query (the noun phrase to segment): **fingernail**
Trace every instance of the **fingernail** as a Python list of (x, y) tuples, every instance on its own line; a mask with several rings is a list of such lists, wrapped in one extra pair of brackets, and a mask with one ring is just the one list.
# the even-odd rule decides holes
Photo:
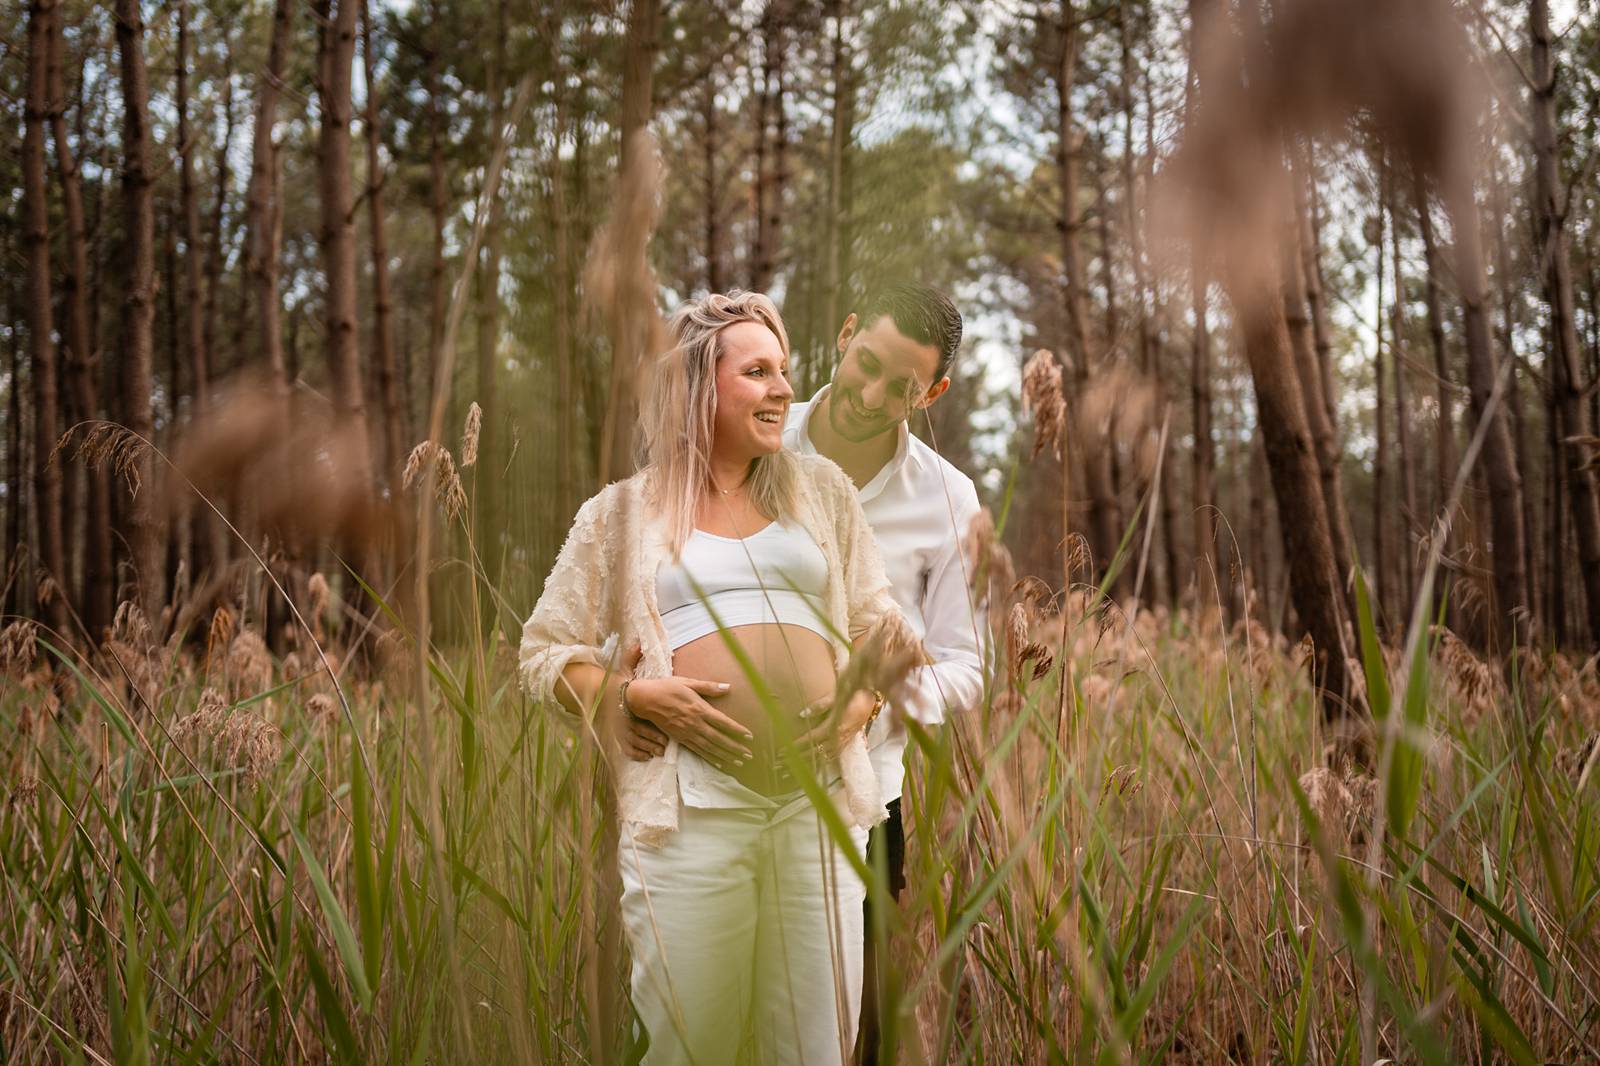
[(727, 683), (719, 683), (719, 689), (722, 691), (727, 691), (731, 689), (731, 684)]
[(745, 762), (742, 758), (735, 761), (735, 765), (740, 767), (744, 766)]

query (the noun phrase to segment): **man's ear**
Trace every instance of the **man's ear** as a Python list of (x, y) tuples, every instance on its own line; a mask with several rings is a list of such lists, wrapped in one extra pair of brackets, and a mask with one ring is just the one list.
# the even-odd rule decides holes
[(839, 352), (844, 353), (855, 334), (858, 323), (857, 315), (852, 311), (847, 317), (841, 327), (837, 340), (837, 347)]
[(915, 404), (916, 409), (924, 409), (930, 406), (947, 391), (951, 384), (949, 376), (945, 376), (931, 386)]

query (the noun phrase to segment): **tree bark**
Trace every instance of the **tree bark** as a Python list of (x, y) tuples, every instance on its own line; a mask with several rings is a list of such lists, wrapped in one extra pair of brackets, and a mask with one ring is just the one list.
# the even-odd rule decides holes
[(1192, 319), (1191, 362), (1191, 398), (1194, 444), (1191, 465), (1198, 609), (1203, 612), (1214, 602), (1220, 608), (1219, 583), (1228, 581), (1222, 570), (1222, 556), (1218, 546), (1218, 520), (1214, 487), (1215, 451), (1212, 422), (1211, 369), (1211, 346), (1207, 304), (1209, 284), (1199, 255), (1191, 257), (1190, 294)]
[(259, 358), (280, 398), (286, 395), (287, 383), (282, 333), (279, 282), (280, 239), (278, 221), (281, 216), (277, 154), (273, 131), (292, 32), (293, 0), (276, 0), (267, 60), (257, 83), (251, 166), (247, 195), (246, 273), (256, 309)]
[[(93, 344), (89, 307), (93, 295), (89, 287), (89, 254), (79, 166), (67, 130), (62, 65), (64, 59), (63, 16), (59, 9), (51, 20), (51, 122), (65, 225), (65, 253), (62, 277), (63, 355), (79, 418), (92, 419), (100, 416), (98, 376), (100, 360)], [(110, 473), (103, 465), (84, 470), (86, 492), (83, 549), (83, 586), (79, 610), (85, 629), (94, 640), (111, 621), (114, 608), (110, 506)]]
[[(638, 165), (634, 157), (642, 143), (637, 135), (644, 131), (654, 113), (654, 68), (659, 45), (660, 0), (633, 0), (629, 10), (624, 50), (624, 73), (619, 132), (619, 185)], [(627, 352), (627, 342), (618, 329), (613, 329), (609, 395), (607, 401), (604, 437), (598, 472), (601, 485), (620, 474), (631, 462), (633, 425), (636, 405), (634, 369), (643, 352)]]
[(49, 212), (44, 130), (51, 104), (48, 71), (52, 22), (61, 15), (53, 0), (33, 0), (29, 7), (24, 137), (23, 142), (24, 221), (23, 234), (27, 275), (25, 317), (29, 338), (29, 355), (33, 413), (36, 559), (56, 591), (42, 602), (43, 618), (57, 634), (67, 634), (69, 580), (63, 528), (61, 464), (50, 460), (59, 433), (60, 395), (54, 334)]
[(189, 118), (189, 17), (187, 0), (177, 0), (176, 98), (180, 210), (183, 218), (184, 262), (183, 292), (184, 318), (181, 337), (190, 372), (193, 410), (197, 412), (206, 406), (209, 390), (209, 359), (205, 344), (203, 310), (203, 260), (199, 204), (195, 185), (194, 168), (195, 138), (191, 137)]
[(826, 222), (825, 296), (816, 365), (809, 372), (808, 395), (813, 394), (827, 380), (831, 379), (836, 357), (833, 341), (844, 316), (848, 225), (845, 215), (845, 191), (847, 160), (854, 138), (855, 86), (849, 36), (844, 28), (851, 12), (851, 0), (834, 0), (832, 7), (834, 27), (830, 57), (831, 91), (831, 112), (827, 178), (828, 208)]
[(1563, 203), (1556, 140), (1556, 82), (1546, 0), (1530, 0), (1529, 13), (1532, 69), (1533, 145), (1535, 160), (1534, 214), (1550, 312), (1549, 360), (1553, 405), (1560, 410), (1563, 438), (1562, 461), (1567, 473), (1567, 494), (1579, 556), (1579, 576), (1584, 589), (1587, 622), (1591, 645), (1600, 649), (1600, 504), (1592, 468), (1587, 466), (1584, 448), (1573, 439), (1591, 437), (1580, 352), (1576, 328), (1573, 285), (1568, 255), (1567, 204)]
[[(143, 44), (145, 29), (138, 0), (116, 0), (115, 13), (123, 102), (123, 137), (124, 289), (121, 320), (124, 397), (127, 427), (155, 446), (151, 402), (153, 323), (155, 309), (154, 214), (149, 157), (148, 83)], [(161, 545), (151, 503), (156, 493), (150, 448), (142, 448), (134, 466), (141, 488), (130, 509), (128, 537), (138, 585), (138, 601), (153, 624), (158, 624), (164, 599)]]
[[(1428, 330), (1434, 365), (1436, 411), (1434, 478), (1431, 514), (1437, 518), (1446, 508), (1457, 467), (1453, 386), (1451, 380), (1440, 295), (1440, 265), (1431, 212), (1428, 205), (1425, 188), (1419, 176), (1413, 183), (1413, 195), (1424, 252), (1424, 293)], [(1441, 587), (1441, 593), (1446, 595), (1446, 624), (1453, 631), (1460, 632), (1462, 628), (1460, 599), (1455, 590)], [(1453, 525), (1441, 551), (1446, 559), (1451, 557), (1450, 545), (1459, 541), (1459, 533)]]
[(448, 180), (444, 162), (445, 117), (439, 103), (442, 91), (439, 85), (438, 72), (441, 61), (443, 28), (437, 0), (429, 0), (428, 51), (423, 79), (428, 127), (430, 208), (433, 239), (429, 272), (429, 340), (426, 382), (430, 388), (437, 382), (438, 362), (441, 356), (448, 302), (445, 257), (445, 232), (449, 202)]
[[(1396, 603), (1393, 589), (1388, 517), (1392, 506), (1387, 485), (1389, 469), (1387, 382), (1388, 378), (1384, 359), (1385, 227), (1384, 197), (1380, 190), (1376, 206), (1377, 232), (1373, 243), (1376, 254), (1375, 274), (1376, 306), (1373, 324), (1374, 417), (1375, 439), (1372, 510), (1377, 617), (1380, 629), (1386, 627)], [(1383, 175), (1384, 163), (1379, 159), (1380, 186), (1387, 181)]]
[(1451, 481), (1455, 475), (1457, 462), (1454, 435), (1453, 399), (1439, 290), (1439, 262), (1431, 215), (1420, 178), (1414, 188), (1415, 203), (1424, 253), (1425, 276), (1424, 291), (1428, 330), (1433, 357), (1436, 380), (1435, 400), (1438, 407), (1435, 438), (1435, 479), (1432, 511), (1436, 514), (1442, 511), (1448, 499)]
[[(1327, 321), (1326, 288), (1322, 266), (1321, 247), (1321, 209), (1317, 181), (1317, 170), (1313, 153), (1308, 150), (1304, 155), (1305, 176), (1309, 189), (1309, 202), (1302, 221), (1302, 250), (1305, 260), (1303, 265), (1322, 395), (1328, 423), (1336, 429), (1339, 424), (1338, 409), (1338, 396), (1333, 375), (1332, 338)], [(1346, 538), (1353, 548), (1354, 538), (1347, 530)]]
[(375, 378), (382, 425), (381, 439), (383, 443), (382, 468), (384, 480), (394, 491), (406, 453), (402, 431), (402, 409), (399, 385), (399, 373), (394, 346), (384, 195), (387, 179), (380, 153), (382, 136), (377, 101), (375, 64), (372, 48), (372, 18), (369, 0), (364, 0), (362, 7), (362, 50), (366, 88), (364, 127), (369, 188), (367, 202), (370, 235), (374, 316), (372, 371)]
[[(498, 584), (500, 560), (498, 526), (500, 520), (498, 460), (498, 428), (500, 416), (497, 376), (500, 323), (500, 294), (502, 197), (497, 189), (488, 206), (489, 215), (482, 253), (483, 271), (479, 279), (479, 305), (477, 355), (478, 402), (481, 410), (478, 465), (474, 479), (477, 514), (475, 529), (487, 581)], [(486, 77), (489, 106), (487, 143), (492, 151), (504, 121), (503, 93), (500, 80), (505, 61), (503, 44), (507, 31), (504, 0), (497, 0), (494, 6), (496, 27)]]
[[(1208, 308), (1210, 279), (1198, 245), (1191, 248), (1189, 281), (1192, 324), (1190, 360), (1191, 403), (1194, 444), (1191, 460), (1192, 500), (1194, 527), (1194, 563), (1197, 576), (1197, 611), (1202, 614), (1215, 602), (1220, 613), (1224, 607), (1220, 589), (1224, 584), (1228, 590), (1228, 615), (1237, 616), (1232, 604), (1235, 584), (1223, 574), (1223, 557), (1218, 544), (1218, 518), (1215, 491), (1215, 459), (1211, 383), (1211, 343)], [(1193, 118), (1196, 80), (1194, 42), (1191, 34), (1185, 83), (1183, 119), (1186, 127)]]
[[(554, 443), (556, 467), (556, 524), (565, 523), (578, 507), (579, 464), (578, 429), (581, 398), (573, 343), (571, 286), (573, 274), (571, 224), (566, 197), (569, 174), (560, 153), (553, 146), (548, 156), (550, 198), (548, 202), (554, 264), (552, 280), (556, 385), (556, 438)], [(554, 146), (565, 142), (569, 104), (564, 85), (564, 72), (558, 67), (554, 75)], [(564, 23), (559, 13), (545, 29), (554, 36), (559, 34)], [(581, 163), (581, 154), (574, 152), (574, 167)], [(587, 410), (597, 410), (591, 403)]]
[(1466, 348), (1469, 408), (1475, 425), (1490, 417), (1480, 461), (1488, 487), (1494, 580), (1497, 603), (1489, 615), (1492, 626), (1505, 619), (1504, 637), (1519, 647), (1529, 646), (1533, 633), (1525, 569), (1521, 479), (1515, 461), (1503, 403), (1490, 412), (1488, 406), (1498, 373), (1490, 344), (1487, 299), (1487, 284), (1479, 231), (1479, 219), (1470, 181), (1464, 177), (1453, 180), (1442, 192), (1451, 221), (1455, 248), (1455, 273), (1463, 307), (1463, 334)]
[[(1321, 257), (1316, 249), (1302, 249), (1301, 242), (1313, 228), (1306, 224), (1306, 185), (1313, 180), (1307, 168), (1296, 166), (1290, 173), (1295, 202), (1295, 217), (1286, 234), (1283, 264), (1285, 317), (1320, 477), (1321, 492), (1340, 589), (1344, 589), (1355, 562), (1342, 478), (1342, 449), (1336, 426), (1328, 417), (1330, 407), (1324, 394), (1315, 317), (1311, 309), (1320, 305), (1320, 286), (1311, 285), (1312, 277), (1306, 266)], [(1346, 610), (1352, 618), (1355, 606), (1347, 592), (1344, 597)], [(1313, 304), (1312, 290), (1317, 293)]]
[(1297, 615), (1315, 643), (1315, 672), (1325, 718), (1332, 721), (1349, 713), (1349, 687), (1345, 663), (1349, 652), (1345, 618), (1322, 494), (1321, 481), (1282, 307), (1281, 291), (1248, 292), (1236, 284), (1231, 296), (1239, 318), (1245, 351), (1254, 382), (1262, 439), (1278, 509), (1290, 590)]
[(714, 66), (707, 70), (701, 86), (701, 99), (703, 182), (702, 180), (705, 272), (707, 292), (718, 293), (723, 291), (722, 215), (720, 205), (720, 186), (718, 178), (718, 156), (720, 148), (720, 124), (716, 96), (716, 70)]
[[(1155, 406), (1166, 427), (1157, 472), (1169, 609), (1177, 611), (1183, 595), (1180, 525), (1178, 517), (1177, 476), (1173, 469), (1176, 453), (1171, 416), (1173, 411), (1164, 371), (1168, 318), (1161, 288), (1153, 276), (1146, 256), (1134, 162), (1135, 84), (1139, 81), (1133, 54), (1132, 33), (1126, 8), (1119, 11), (1124, 89), (1124, 133), (1123, 174), (1126, 191), (1125, 218), (1139, 304), (1138, 328), (1142, 367), (1155, 388)], [(1146, 108), (1143, 156), (1138, 169), (1147, 190), (1153, 177), (1155, 157), (1155, 107), (1148, 68), (1142, 76)]]
[(235, 126), (233, 94), (233, 58), (230, 39), (224, 38), (224, 70), (222, 86), (223, 135), (214, 154), (215, 194), (211, 215), (205, 267), (205, 286), (203, 300), (203, 345), (208, 357), (208, 373), (213, 380), (229, 371), (217, 346), (217, 322), (222, 292), (223, 254), (226, 238), (227, 203), (232, 181), (230, 157)]
[[(203, 283), (207, 254), (201, 234), (200, 210), (194, 172), (195, 138), (191, 137), (189, 119), (189, 17), (187, 0), (178, 0), (176, 15), (178, 26), (176, 85), (178, 121), (180, 205), (184, 232), (184, 319), (182, 335), (191, 375), (191, 418), (208, 407), (212, 372), (207, 330), (208, 297), (216, 285), (208, 287)], [(221, 568), (227, 557), (226, 530), (216, 513), (202, 503), (195, 512), (194, 532), (204, 534), (195, 557), (195, 572), (190, 576), (197, 580), (200, 570)], [(218, 230), (226, 183), (218, 182), (217, 226)], [(213, 232), (213, 246), (220, 241), (220, 233)]]
[[(789, 0), (767, 0), (760, 21), (762, 51), (760, 95), (757, 107), (758, 141), (757, 238), (752, 267), (752, 289), (765, 292), (772, 285), (781, 251), (781, 233), (783, 218), (783, 198), (787, 177), (788, 134), (786, 90), (786, 53), (788, 33)], [(771, 168), (766, 167), (769, 129), (772, 134), (770, 148)]]
[[(8, 343), (10, 379), (11, 385), (8, 391), (8, 417), (6, 421), (8, 470), (7, 477), (5, 555), (0, 560), (6, 578), (0, 591), (0, 608), (7, 616), (24, 614), (21, 581), (11, 580), (14, 566), (20, 565), (19, 550), (24, 538), (25, 494), (23, 486), (26, 466), (24, 457), (25, 445), (23, 425), (24, 419), (21, 398), (23, 376), (21, 350), (17, 330), (10, 330)], [(12, 286), (5, 286), (7, 321), (13, 321), (16, 310), (12, 303)], [(2, 251), (9, 253), (13, 250), (8, 241)]]
[(337, 0), (337, 6), (330, 14), (329, 7), (335, 0), (319, 0), (317, 7), (322, 19), (319, 52), (319, 102), (321, 114), (318, 148), (318, 182), (321, 205), (319, 241), (326, 278), (325, 318), (326, 350), (335, 414), (344, 425), (354, 428), (351, 460), (358, 484), (365, 484), (370, 475), (365, 426), (365, 398), (360, 376), (356, 321), (356, 259), (351, 168), (352, 65), (355, 45), (357, 14), (361, 0)]
[[(1097, 567), (1102, 575), (1114, 559), (1121, 528), (1108, 447), (1094, 444), (1095, 429), (1083, 425), (1081, 400), (1091, 371), (1086, 275), (1080, 241), (1083, 222), (1079, 207), (1082, 136), (1073, 113), (1071, 94), (1075, 83), (1081, 28), (1073, 0), (1060, 0), (1060, 51), (1054, 71), (1057, 111), (1056, 162), (1060, 187), (1058, 229), (1065, 284), (1064, 307), (1068, 333), (1063, 380), (1070, 383), (1069, 422), (1082, 455), (1086, 487), (1090, 501), (1089, 539)], [(1071, 448), (1064, 448), (1062, 467), (1064, 501), (1071, 499), (1066, 481), (1072, 468)], [(1117, 596), (1123, 591), (1125, 581), (1119, 578), (1110, 591)]]
[(1415, 478), (1410, 440), (1410, 417), (1407, 397), (1403, 263), (1401, 257), (1399, 217), (1397, 213), (1393, 177), (1391, 173), (1386, 208), (1390, 223), (1390, 257), (1393, 275), (1393, 294), (1390, 319), (1391, 347), (1391, 366), (1394, 377), (1394, 405), (1396, 417), (1396, 441), (1398, 452), (1403, 504), (1400, 524), (1399, 571), (1403, 593), (1402, 603), (1409, 605), (1417, 589), (1415, 571), (1414, 526), (1417, 516)]

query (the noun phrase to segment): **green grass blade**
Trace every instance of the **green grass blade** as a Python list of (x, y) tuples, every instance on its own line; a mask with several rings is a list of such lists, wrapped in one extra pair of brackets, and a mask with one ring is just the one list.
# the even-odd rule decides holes
[(366, 975), (366, 968), (360, 947), (343, 909), (340, 905), (321, 865), (298, 827), (290, 828), (320, 903), (358, 1004), (365, 1011), (370, 1009), (373, 994)]

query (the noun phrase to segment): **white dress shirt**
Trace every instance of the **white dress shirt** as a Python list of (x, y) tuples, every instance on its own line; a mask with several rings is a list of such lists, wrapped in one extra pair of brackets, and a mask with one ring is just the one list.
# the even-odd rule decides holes
[[(858, 498), (875, 535), (895, 600), (922, 641), (933, 664), (913, 670), (899, 693), (895, 710), (925, 726), (941, 725), (947, 712), (972, 708), (982, 697), (982, 679), (977, 628), (962, 543), (971, 520), (980, 510), (974, 483), (900, 423), (895, 454), (870, 482), (858, 489)], [(901, 796), (904, 775), (903, 757), (909, 734), (898, 719), (885, 740), (870, 751), (886, 801)], [(827, 386), (808, 402), (791, 404), (783, 436), (784, 446), (802, 454), (819, 454), (809, 437), (808, 422), (812, 411), (826, 398)]]

